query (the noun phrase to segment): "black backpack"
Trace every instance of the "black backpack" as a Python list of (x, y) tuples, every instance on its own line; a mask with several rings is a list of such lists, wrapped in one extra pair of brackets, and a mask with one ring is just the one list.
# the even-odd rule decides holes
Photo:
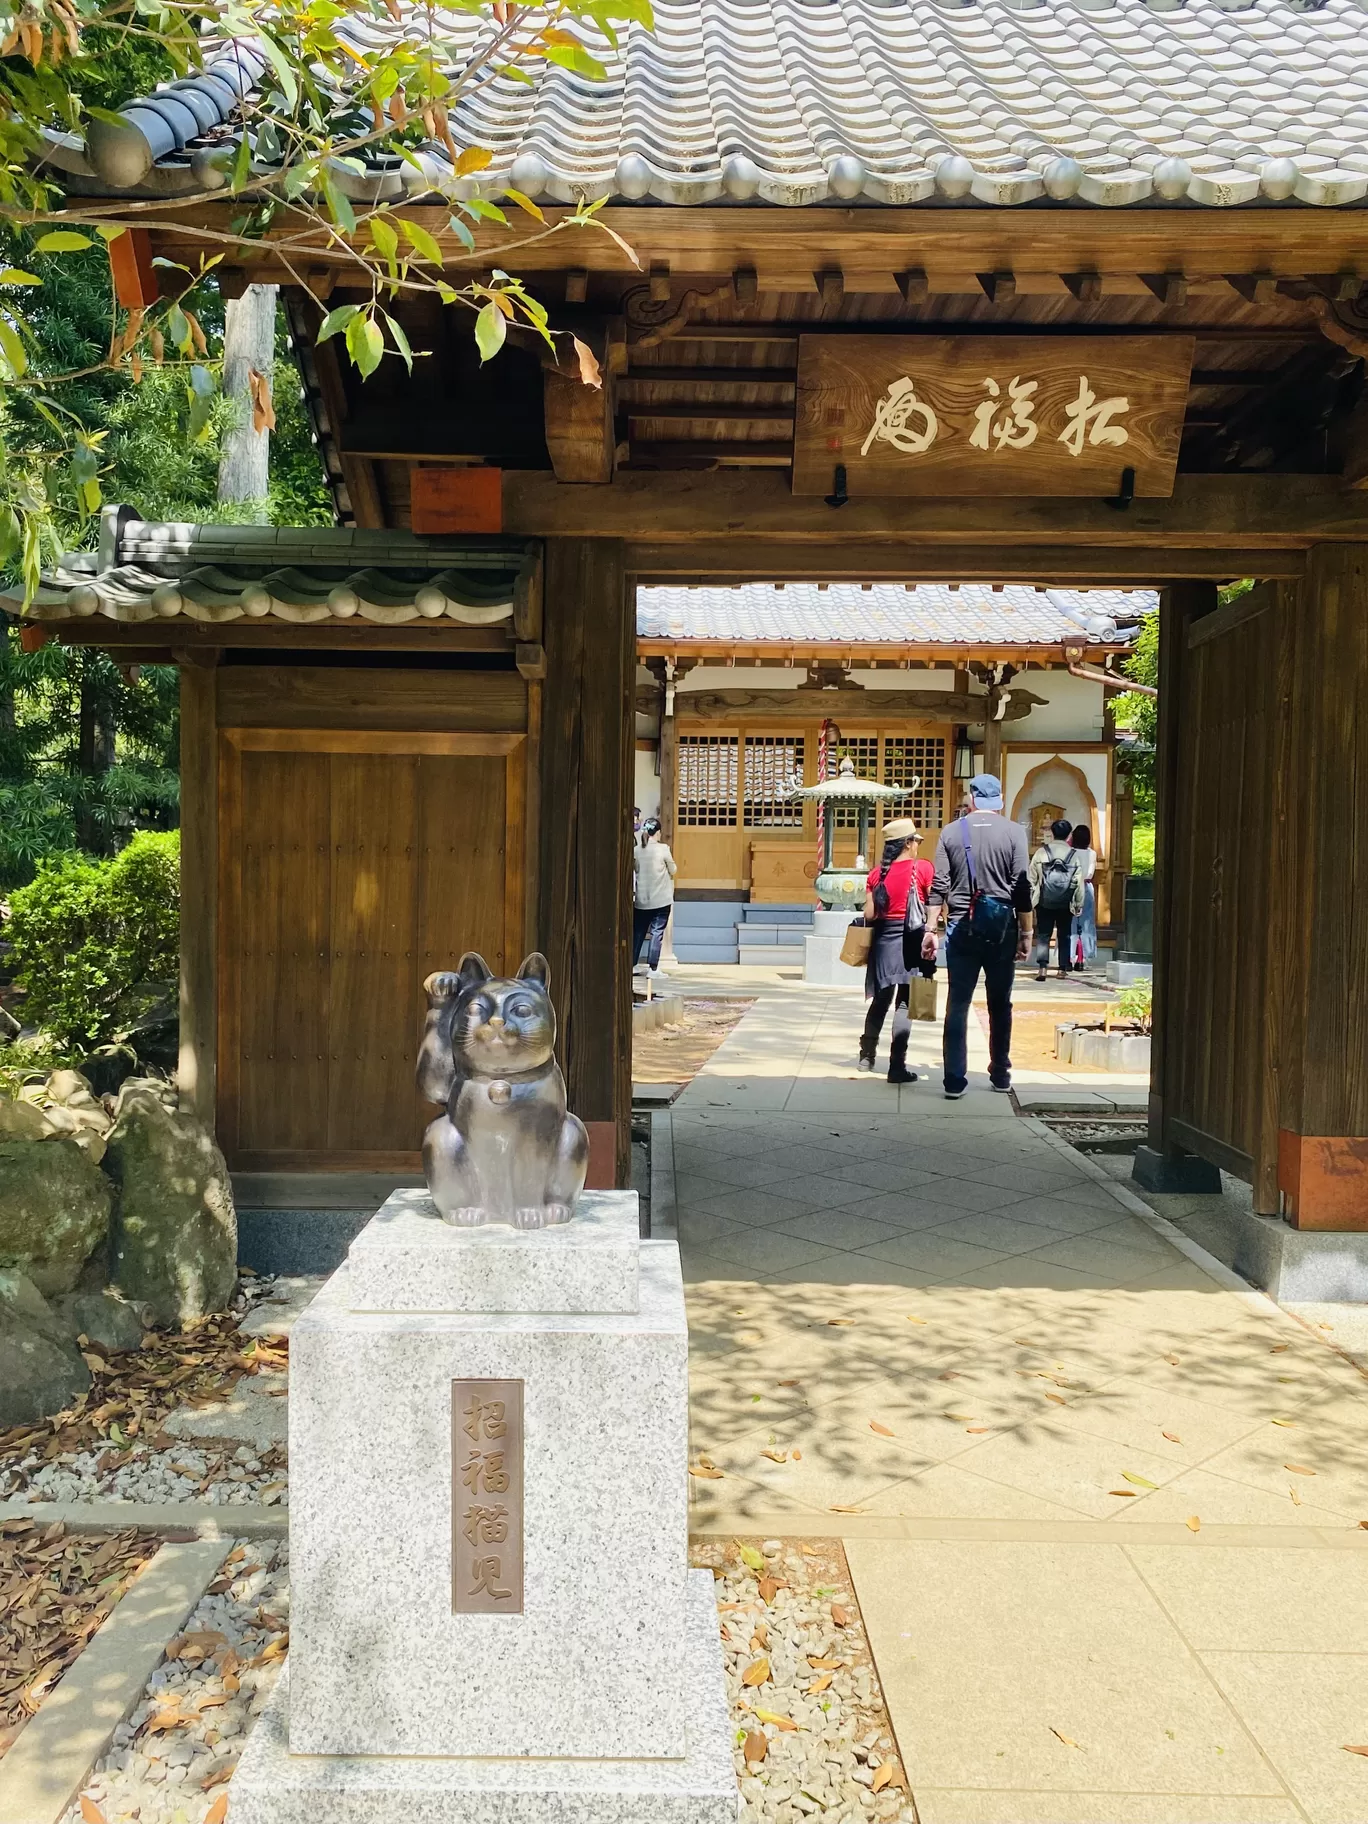
[(1070, 850), (1063, 856), (1047, 854), (1043, 868), (1038, 902), (1040, 909), (1055, 912), (1067, 910), (1071, 907), (1074, 881), (1077, 873), (1077, 850)]

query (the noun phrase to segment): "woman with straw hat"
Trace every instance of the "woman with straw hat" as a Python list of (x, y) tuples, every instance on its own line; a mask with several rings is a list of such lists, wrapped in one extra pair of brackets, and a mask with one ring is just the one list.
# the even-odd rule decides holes
[(932, 863), (917, 857), (921, 838), (913, 819), (900, 817), (885, 825), (885, 842), (880, 864), (868, 873), (863, 919), (873, 932), (866, 969), (865, 991), (869, 1005), (859, 1049), (859, 1069), (873, 1071), (879, 1036), (890, 1006), (895, 1006), (887, 1081), (894, 1084), (916, 1082), (916, 1074), (905, 1066), (909, 1037), (910, 963), (927, 976), (934, 974), (934, 959), (929, 964), (921, 959), (926, 897), (934, 874)]

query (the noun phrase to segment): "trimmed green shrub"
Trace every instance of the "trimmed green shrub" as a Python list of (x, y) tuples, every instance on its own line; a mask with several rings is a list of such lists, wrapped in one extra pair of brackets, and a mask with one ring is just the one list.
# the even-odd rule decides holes
[(1150, 1032), (1152, 1023), (1152, 980), (1140, 979), (1128, 985), (1117, 997), (1113, 1011), (1120, 1018), (1138, 1023), (1144, 1032)]
[(98, 862), (70, 854), (42, 862), (33, 882), (12, 892), (5, 934), (12, 946), (11, 963), (16, 983), (27, 992), (21, 1012), (27, 1023), (39, 1025), (70, 1045), (94, 1045), (109, 1041), (145, 1009), (136, 992), (147, 983), (174, 983), (179, 968), (179, 832), (141, 832), (114, 858)]

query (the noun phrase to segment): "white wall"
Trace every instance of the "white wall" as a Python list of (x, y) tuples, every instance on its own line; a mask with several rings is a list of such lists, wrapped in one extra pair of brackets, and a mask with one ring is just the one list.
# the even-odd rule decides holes
[[(1046, 802), (1060, 805), (1070, 823), (1088, 822), (1092, 830), (1093, 844), (1105, 861), (1108, 836), (1108, 752), (1067, 752), (1054, 757), (1048, 750), (1020, 753), (1009, 747), (1005, 750), (1004, 785), (1006, 809), (1029, 831), (1032, 808)], [(1016, 802), (1031, 772), (1040, 768), (1020, 804)], [(1077, 777), (1080, 772), (1095, 803), (1090, 805)]]
[(1003, 725), (1003, 736), (1005, 741), (1093, 741), (1102, 739), (1104, 723), (1104, 690), (1102, 685), (1061, 671), (1048, 672), (1031, 670), (1018, 675), (1013, 684), (1046, 699), (1044, 706), (1032, 709), (1027, 717)]
[[(806, 681), (807, 669), (803, 662), (793, 666), (701, 665), (690, 671), (681, 680), (677, 690), (681, 696), (695, 691), (796, 689)], [(853, 682), (864, 687), (872, 694), (882, 690), (954, 690), (954, 674), (952, 670), (909, 669), (904, 671), (872, 668), (854, 668), (848, 675)]]
[(656, 766), (656, 755), (652, 752), (644, 752), (639, 749), (635, 753), (634, 804), (641, 809), (643, 818), (658, 816), (660, 803), (660, 782)]

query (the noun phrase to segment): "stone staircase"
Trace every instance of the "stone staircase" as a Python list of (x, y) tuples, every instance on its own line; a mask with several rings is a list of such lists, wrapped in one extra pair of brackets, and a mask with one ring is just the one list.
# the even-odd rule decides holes
[(802, 967), (804, 960), (803, 940), (813, 930), (813, 904), (750, 904), (739, 900), (717, 901), (675, 900), (673, 940), (675, 956), (680, 963), (730, 964), (740, 963), (770, 967)]

